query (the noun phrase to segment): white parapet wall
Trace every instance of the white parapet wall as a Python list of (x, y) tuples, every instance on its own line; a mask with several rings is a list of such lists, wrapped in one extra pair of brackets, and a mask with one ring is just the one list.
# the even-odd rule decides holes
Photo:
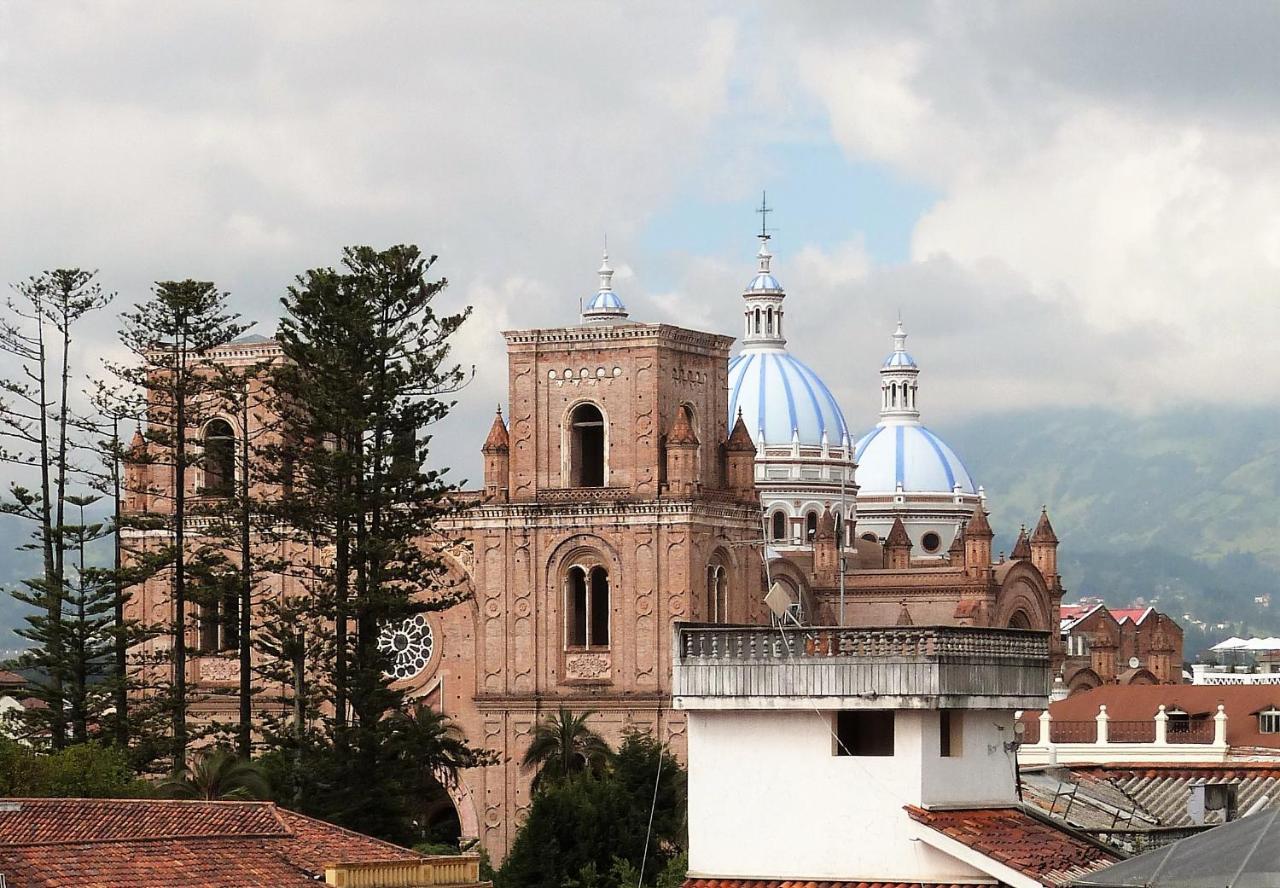
[(1148, 742), (1126, 742), (1113, 736), (1106, 706), (1102, 704), (1092, 726), (1093, 739), (1076, 742), (1054, 742), (1053, 720), (1049, 712), (1040, 713), (1037, 742), (1022, 744), (1018, 750), (1018, 762), (1020, 766), (1128, 763), (1220, 763), (1226, 760), (1230, 751), (1226, 738), (1227, 715), (1220, 704), (1213, 720), (1213, 734), (1211, 742), (1179, 742), (1177, 730), (1170, 734), (1169, 719), (1162, 704), (1152, 721), (1152, 740)]

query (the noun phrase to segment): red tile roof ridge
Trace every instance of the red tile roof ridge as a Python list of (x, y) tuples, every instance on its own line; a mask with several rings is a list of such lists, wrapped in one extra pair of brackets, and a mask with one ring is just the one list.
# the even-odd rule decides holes
[[(404, 860), (407, 853), (415, 857), (424, 858), (431, 855), (423, 855), (390, 842), (352, 830), (344, 827), (284, 808), (276, 807), (276, 812), (286, 829), (290, 829), (289, 824), (282, 822), (291, 818), (297, 818), (303, 821), (308, 825), (315, 825), (326, 830), (339, 833), (352, 838), (361, 840), (394, 850), (399, 855), (393, 860)], [(291, 835), (297, 836), (296, 831), (291, 830)]]

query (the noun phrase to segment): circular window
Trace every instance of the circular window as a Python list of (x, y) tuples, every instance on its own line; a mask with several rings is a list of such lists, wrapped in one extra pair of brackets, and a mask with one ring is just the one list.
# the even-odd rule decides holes
[(407, 619), (397, 626), (387, 626), (381, 632), (378, 641), (379, 650), (389, 655), (392, 665), (386, 674), (398, 681), (410, 679), (421, 673), (431, 660), (434, 648), (433, 631), (425, 615), (417, 614)]
[(921, 541), (924, 549), (928, 552), (933, 553), (939, 550), (941, 543), (939, 535), (935, 532), (930, 531), (924, 534)]

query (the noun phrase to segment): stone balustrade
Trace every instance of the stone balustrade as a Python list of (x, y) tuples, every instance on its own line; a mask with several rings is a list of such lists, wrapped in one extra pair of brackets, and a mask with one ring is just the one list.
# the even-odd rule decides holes
[(424, 857), (416, 859), (346, 864), (330, 864), (325, 866), (325, 884), (339, 888), (472, 888), (490, 884), (479, 882), (479, 854), (462, 854), (456, 855)]
[(1149, 722), (1114, 721), (1103, 703), (1092, 721), (1055, 721), (1047, 710), (1028, 726), (1018, 752), (1018, 763), (1024, 766), (1054, 764), (1097, 764), (1135, 762), (1223, 762), (1229, 751), (1226, 735), (1227, 716), (1221, 704), (1210, 721), (1191, 720), (1169, 715), (1162, 704)]
[(677, 709), (839, 708), (912, 709), (942, 708), (983, 709), (1042, 708), (1048, 689), (1048, 633), (1024, 630), (971, 627), (777, 627), (676, 624), (674, 642), (673, 690)]

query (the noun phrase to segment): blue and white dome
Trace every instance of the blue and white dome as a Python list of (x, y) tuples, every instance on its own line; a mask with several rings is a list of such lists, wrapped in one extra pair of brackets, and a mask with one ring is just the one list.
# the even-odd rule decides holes
[(731, 424), (741, 409), (744, 420), (758, 447), (768, 444), (781, 446), (787, 445), (843, 447), (850, 434), (843, 414), (831, 391), (812, 369), (780, 347), (760, 348), (748, 347), (731, 359), (728, 367), (729, 405)]
[(594, 314), (602, 312), (626, 313), (626, 308), (620, 297), (613, 290), (601, 290), (592, 296), (583, 309), (584, 314)]
[(855, 450), (856, 478), (862, 493), (868, 496), (898, 493), (958, 493), (976, 495), (978, 491), (969, 472), (955, 452), (935, 434), (921, 424), (917, 400), (919, 369), (915, 361), (905, 348), (906, 334), (900, 319), (893, 335), (894, 349), (880, 368), (882, 400), (879, 424), (858, 441)]
[(935, 434), (919, 423), (892, 422), (879, 425), (860, 439), (855, 448), (856, 479), (862, 494), (902, 492), (927, 492), (952, 493), (958, 485), (961, 493), (976, 494), (977, 489), (971, 476), (961, 460), (951, 448)]

